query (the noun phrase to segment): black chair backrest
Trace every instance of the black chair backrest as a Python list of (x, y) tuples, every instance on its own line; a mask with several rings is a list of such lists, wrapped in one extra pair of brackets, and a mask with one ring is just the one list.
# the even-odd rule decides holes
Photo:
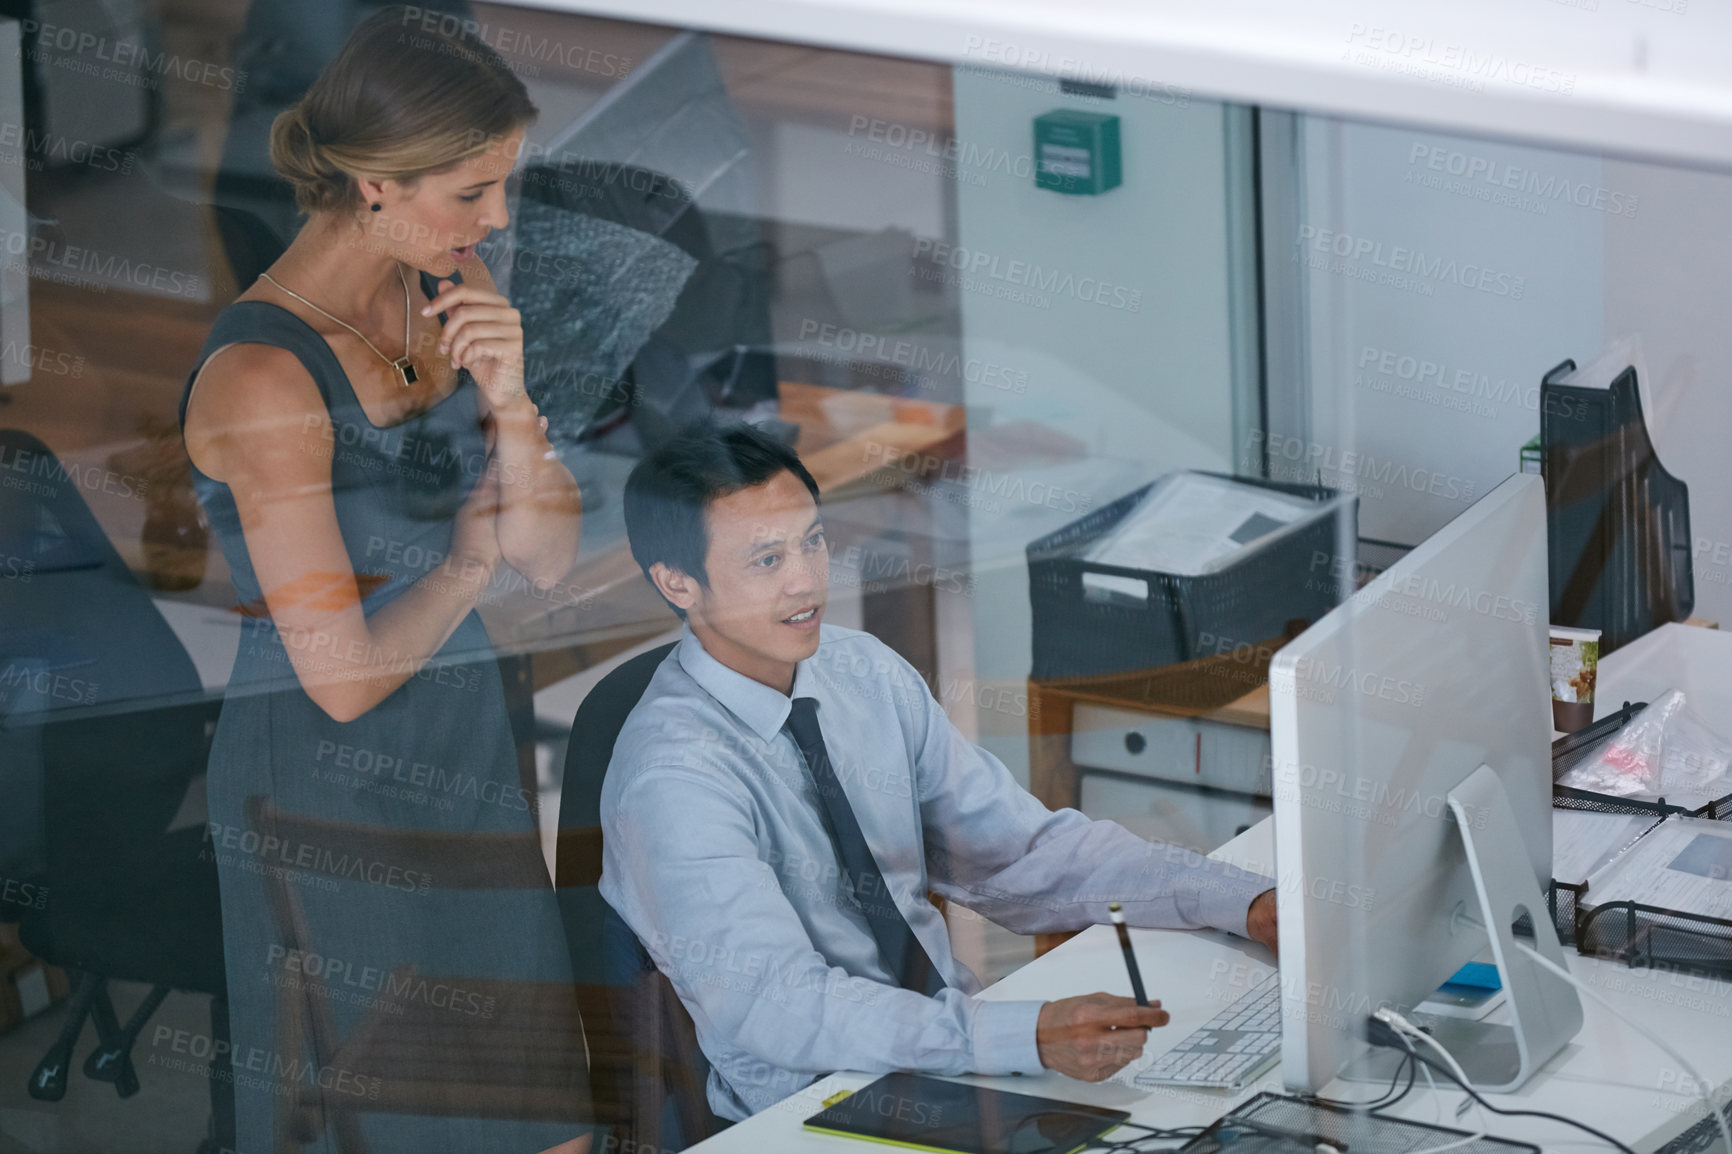
[(621, 728), (642, 697), (655, 672), (677, 643), (669, 643), (629, 659), (603, 677), (584, 699), (575, 716), (568, 744), (560, 803), (560, 834), (556, 870), (560, 904), (577, 981), (629, 986), (638, 974), (655, 967), (646, 952), (589, 880), (593, 873), (581, 855), (580, 832), (599, 828), (602, 786)]
[(641, 439), (650, 447), (717, 405), (741, 410), (779, 395), (770, 314), (773, 273), (770, 247), (756, 222), (742, 218), (711, 220), (677, 181), (652, 169), (581, 158), (528, 166), (523, 176), (519, 226), (538, 217), (587, 216), (663, 239), (696, 262), (666, 318), (633, 353), (626, 375), (630, 387), (617, 389), (607, 382), (581, 381), (575, 389), (566, 362), (570, 347), (591, 338), (558, 338), (571, 324), (562, 296), (556, 293), (552, 316), (531, 316), (540, 294), (526, 292), (544, 263), (563, 279), (566, 259), (594, 262), (604, 254), (561, 253), (558, 260), (520, 261), (513, 272), (512, 295), (524, 303), (526, 332), (555, 334), (530, 351), (530, 393), (554, 425), (550, 433), (556, 440), (582, 440), (612, 427), (619, 410), (628, 406)]
[(576, 713), (568, 745), (561, 796), (560, 826), (561, 830), (599, 826), (601, 788), (618, 737), (629, 714), (637, 706), (656, 670), (678, 643), (669, 643), (629, 659), (603, 677), (582, 702)]
[(210, 750), (205, 726), (216, 717), (217, 699), (203, 691), (198, 671), (178, 637), (103, 531), (83, 496), (83, 490), (125, 491), (136, 482), (85, 462), (63, 462), (39, 439), (21, 429), (0, 429), (0, 550), (0, 873), (34, 884), (7, 890), (27, 900), (0, 901), (0, 920), (19, 922), (25, 946), (46, 960), (108, 976), (212, 993), (224, 989), (216, 862), (202, 853), (200, 829), (170, 829), (194, 778), (205, 771)]
[[(560, 806), (560, 833), (556, 873), (560, 907), (571, 952), (575, 981), (612, 986), (622, 990), (622, 1003), (641, 1013), (645, 1002), (624, 992), (644, 989), (643, 978), (665, 985), (648, 953), (625, 922), (588, 882), (587, 854), (593, 852), (582, 834), (599, 826), (601, 790), (619, 733), (633, 709), (638, 705), (656, 671), (678, 643), (669, 643), (634, 657), (603, 677), (584, 699), (575, 716), (568, 746)], [(725, 1124), (711, 1114), (702, 1094), (709, 1068), (695, 1042), (695, 1027), (671, 990), (651, 996), (666, 1016), (640, 1024), (657, 1036), (653, 1041), (640, 1037), (633, 1044), (649, 1045), (683, 1067), (667, 1083), (675, 1093), (683, 1141), (664, 1137), (652, 1144), (675, 1150), (719, 1130)], [(637, 1124), (653, 1128), (644, 1132), (661, 1135), (661, 1119), (639, 1119)]]
[(237, 291), (244, 292), (285, 252), (286, 244), (262, 218), (246, 210), (222, 204), (211, 204), (211, 211), (223, 251), (230, 263)]
[(86, 874), (125, 876), (130, 856), (165, 833), (192, 778), (206, 767), (205, 721), (214, 715), (190, 656), (92, 514), (81, 490), (136, 484), (101, 468), (75, 464), (69, 470), (41, 440), (21, 429), (0, 429), (0, 468), (9, 483), (0, 488), (0, 697), (0, 745), (32, 746), (28, 758), (0, 757), (14, 768), (0, 777), (0, 811), (8, 817), (0, 857), (12, 877), (40, 872)]

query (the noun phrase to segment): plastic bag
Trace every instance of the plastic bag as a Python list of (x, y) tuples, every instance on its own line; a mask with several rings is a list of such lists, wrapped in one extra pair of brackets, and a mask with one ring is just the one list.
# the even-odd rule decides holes
[(1689, 711), (1684, 691), (1672, 690), (1646, 707), (1594, 756), (1558, 778), (1558, 785), (1618, 796), (1647, 795), (1657, 796), (1710, 795), (1732, 788), (1727, 776), (1732, 767), (1732, 746)]

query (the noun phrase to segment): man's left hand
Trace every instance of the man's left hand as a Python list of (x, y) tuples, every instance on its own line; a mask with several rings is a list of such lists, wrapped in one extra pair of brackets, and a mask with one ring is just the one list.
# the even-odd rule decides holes
[(1277, 913), (1276, 890), (1270, 889), (1258, 895), (1248, 908), (1246, 926), (1247, 937), (1263, 945), (1278, 956)]

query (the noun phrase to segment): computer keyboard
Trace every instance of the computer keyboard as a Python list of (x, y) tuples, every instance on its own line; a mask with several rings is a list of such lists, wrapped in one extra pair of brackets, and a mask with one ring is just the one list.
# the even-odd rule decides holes
[(1273, 973), (1134, 1077), (1135, 1085), (1181, 1085), (1238, 1089), (1255, 1080), (1279, 1058), (1281, 1039), (1281, 1016), (1279, 974)]

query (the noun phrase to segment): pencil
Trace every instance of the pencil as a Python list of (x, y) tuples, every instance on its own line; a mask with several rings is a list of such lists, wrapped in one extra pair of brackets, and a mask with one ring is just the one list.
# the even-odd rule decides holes
[(1117, 933), (1129, 975), (1134, 996), (1138, 1006), (1147, 1007), (1149, 1004), (1135, 957), (1121, 905), (1117, 902), (1110, 902), (1108, 906), (1109, 914)]

